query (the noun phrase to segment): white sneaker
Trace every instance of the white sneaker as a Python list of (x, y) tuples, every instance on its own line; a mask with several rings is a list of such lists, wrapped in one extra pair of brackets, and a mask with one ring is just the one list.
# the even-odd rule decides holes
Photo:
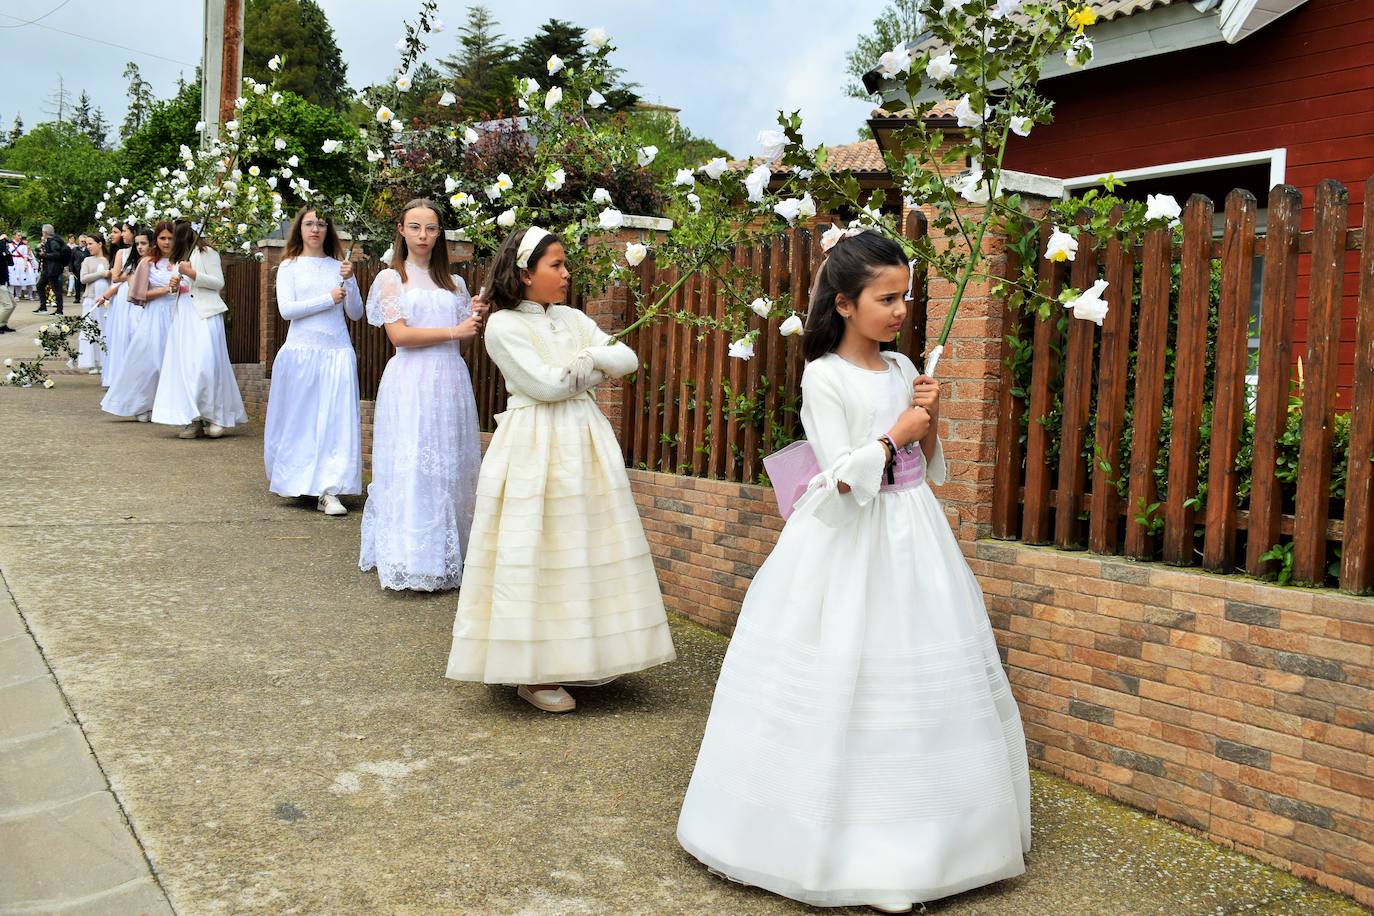
[(101, 369), (98, 367), (93, 367), (87, 371), (87, 375), (98, 375), (101, 373)]
[(150, 411), (144, 412), (137, 415), (136, 418), (138, 422), (145, 423), (151, 422), (151, 413)]
[(902, 914), (911, 913), (913, 909), (913, 905), (909, 903), (888, 902), (890, 903), (872, 903), (866, 904), (872, 909), (878, 912), (888, 914)]
[(203, 430), (202, 421), (198, 419), (186, 425), (182, 429), (178, 434), (178, 438), (183, 439), (194, 439), (202, 435)]
[(205, 420), (204, 427), (204, 432), (207, 437), (212, 438), (220, 438), (225, 433), (226, 428), (211, 422)]
[(317, 502), (317, 509), (327, 515), (334, 516), (339, 516), (346, 515), (348, 510), (334, 494), (325, 494), (320, 496)]

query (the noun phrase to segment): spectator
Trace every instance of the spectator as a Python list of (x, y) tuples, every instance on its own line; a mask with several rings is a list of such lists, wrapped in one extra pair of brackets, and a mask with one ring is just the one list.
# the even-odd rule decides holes
[(50, 289), (55, 299), (54, 315), (64, 315), (64, 306), (62, 274), (70, 257), (69, 248), (56, 236), (52, 224), (44, 224), (42, 228), (42, 240), (38, 254), (40, 275), (37, 286), (39, 306), (34, 313), (47, 312), (47, 294)]
[(15, 330), (8, 326), (8, 321), (16, 306), (15, 300), (9, 289), (9, 273), (14, 260), (9, 241), (4, 233), (0, 233), (0, 334), (7, 333)]

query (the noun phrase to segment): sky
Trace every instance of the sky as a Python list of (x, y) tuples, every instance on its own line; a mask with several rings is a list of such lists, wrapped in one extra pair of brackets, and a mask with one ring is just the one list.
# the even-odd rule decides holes
[[(699, 0), (695, 3), (523, 0), (488, 3), (507, 42), (518, 43), (554, 15), (587, 27), (604, 26), (619, 50), (613, 57), (646, 100), (681, 108), (681, 121), (697, 135), (710, 138), (738, 157), (755, 153), (757, 132), (775, 126), (777, 110), (802, 110), (807, 142), (852, 143), (873, 105), (845, 96), (845, 54), (884, 8), (884, 0), (805, 4), (786, 0)], [(74, 100), (84, 88), (116, 129), (126, 113), (124, 65), (134, 60), (159, 99), (172, 95), (179, 75), (192, 79), (202, 44), (202, 3), (187, 0), (156, 4), (157, 15), (130, 22), (129, 11), (152, 9), (97, 0), (0, 0), (0, 127), (9, 130), (17, 112), (28, 128), (53, 116), (46, 111), (60, 77)], [(348, 82), (354, 89), (385, 77), (395, 67), (402, 16), (415, 17), (419, 0), (380, 5), (376, 0), (320, 0), (348, 66)], [(454, 52), (469, 2), (440, 0), (439, 12), (446, 29), (432, 38), (428, 61)]]

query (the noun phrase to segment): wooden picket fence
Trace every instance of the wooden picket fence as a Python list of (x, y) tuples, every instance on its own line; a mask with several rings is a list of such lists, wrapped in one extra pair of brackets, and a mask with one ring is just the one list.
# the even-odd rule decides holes
[[(1291, 186), (1277, 185), (1269, 196), (1266, 235), (1256, 237), (1256, 198), (1237, 190), (1226, 199), (1224, 235), (1213, 241), (1213, 203), (1197, 195), (1184, 208), (1182, 244), (1174, 246), (1169, 229), (1147, 232), (1139, 246), (1082, 237), (1071, 272), (1042, 258), (1039, 273), (1055, 293), (1066, 282), (1081, 290), (1103, 275), (1108, 281), (1109, 312), (1102, 327), (1054, 314), (1049, 321), (1011, 313), (1003, 357), (1013, 364), (1016, 339), (1031, 342), (1029, 383), (1024, 395), (1012, 379), (1001, 386), (992, 525), (994, 537), (1040, 544), (1263, 575), (1285, 567), (1295, 581), (1366, 592), (1374, 585), (1374, 253), (1366, 242), (1374, 225), (1374, 181), (1365, 185), (1363, 229), (1348, 229), (1347, 190), (1334, 180), (1318, 185), (1312, 230), (1302, 231), (1302, 195)], [(1357, 334), (1344, 499), (1331, 495), (1338, 359), (1346, 251), (1360, 250)], [(1257, 385), (1252, 394), (1246, 381), (1252, 263), (1259, 252), (1264, 255)], [(1295, 392), (1294, 330), (1300, 258), (1311, 258), (1302, 388)], [(1298, 420), (1301, 416), (1296, 485), (1285, 488), (1278, 472), (1285, 431)], [(1253, 416), (1248, 468), (1237, 463)], [(1217, 302), (1209, 295), (1216, 263), (1221, 273)], [(1056, 461), (1051, 416), (1057, 410), (1060, 434)], [(1157, 468), (1163, 446), (1167, 448), (1167, 475)], [(1130, 462), (1123, 466), (1121, 450), (1128, 443)], [(1248, 498), (1240, 491), (1248, 469)], [(1210, 437), (1202, 420), (1210, 410)], [(1166, 404), (1166, 376), (1173, 388)], [(1210, 380), (1210, 405), (1203, 401)]]
[[(757, 340), (751, 360), (728, 359), (728, 334), (666, 319), (636, 330), (627, 341), (640, 357), (641, 367), (624, 390), (624, 450), (628, 466), (738, 482), (758, 482), (763, 471), (762, 457), (800, 436), (800, 382), (804, 364), (801, 336), (785, 338), (778, 333), (781, 318), (769, 319)], [(820, 262), (819, 234), (798, 226), (760, 246), (736, 249), (732, 254), (734, 266), (759, 278), (767, 296), (776, 299), (788, 292), (797, 313), (803, 313), (816, 265)], [(739, 291), (724, 288), (718, 280), (697, 275), (685, 282), (665, 309), (720, 320)], [(917, 282), (899, 341), (899, 348), (916, 361), (925, 345), (926, 284)], [(658, 269), (651, 256), (639, 267), (642, 293), (679, 279), (675, 268)], [(925, 220), (917, 213), (909, 213), (905, 230), (911, 239), (925, 234)]]
[(225, 284), (223, 299), (230, 307), (227, 317), (226, 332), (230, 361), (234, 363), (254, 363), (259, 361), (260, 334), (259, 264), (254, 258), (227, 258), (223, 260)]

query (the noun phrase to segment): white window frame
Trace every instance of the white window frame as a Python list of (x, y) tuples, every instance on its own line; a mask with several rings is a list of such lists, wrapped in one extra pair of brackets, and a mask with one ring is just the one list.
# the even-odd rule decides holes
[(1266, 150), (1169, 163), (1114, 172), (1104, 172), (1064, 179), (1063, 183), (1065, 199), (1075, 191), (1098, 185), (1108, 175), (1126, 181), (1150, 179), (1254, 165), (1268, 165), (1270, 174), (1269, 187), (1283, 183), (1286, 172), (1286, 147)]

